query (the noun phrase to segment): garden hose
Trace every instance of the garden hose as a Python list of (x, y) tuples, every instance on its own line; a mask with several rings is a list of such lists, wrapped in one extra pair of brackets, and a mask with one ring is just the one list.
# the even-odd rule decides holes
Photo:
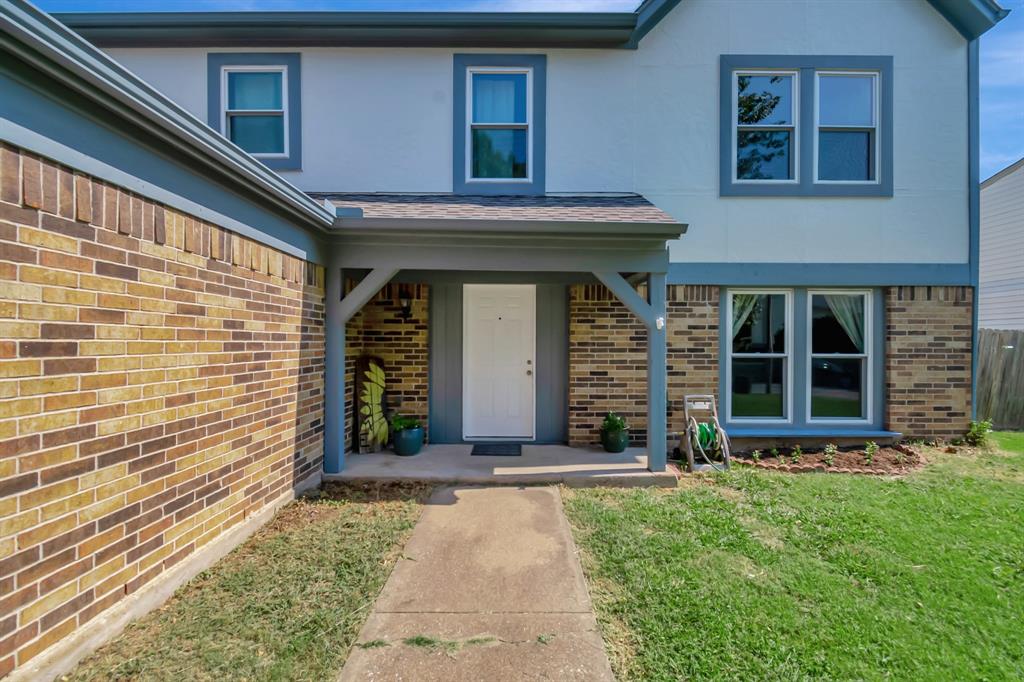
[(721, 465), (717, 464), (709, 458), (706, 451), (709, 450), (713, 452), (721, 447), (720, 439), (720, 432), (713, 423), (703, 422), (698, 423), (695, 418), (691, 417), (689, 427), (689, 434), (692, 444), (696, 446), (705, 462), (717, 471), (722, 472), (726, 470), (725, 462)]

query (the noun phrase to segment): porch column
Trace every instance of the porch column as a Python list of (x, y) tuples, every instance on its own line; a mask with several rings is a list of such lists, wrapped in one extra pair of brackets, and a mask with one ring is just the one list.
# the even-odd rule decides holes
[(341, 473), (344, 467), (345, 449), (347, 441), (345, 431), (345, 334), (347, 322), (398, 273), (398, 268), (379, 267), (368, 273), (347, 296), (343, 296), (343, 270), (340, 266), (340, 247), (335, 247), (327, 271), (325, 337), (325, 376), (324, 473)]
[(667, 314), (667, 273), (653, 273), (648, 274), (648, 299), (654, 321), (647, 324), (648, 335), (647, 390), (647, 435), (648, 467), (651, 472), (660, 472), (666, 470), (667, 448)]
[(343, 290), (343, 270), (339, 267), (337, 256), (333, 254), (326, 269), (325, 338), (324, 417), (324, 474), (340, 473), (344, 466), (346, 436), (345, 431), (345, 341), (346, 323), (342, 316), (341, 302)]

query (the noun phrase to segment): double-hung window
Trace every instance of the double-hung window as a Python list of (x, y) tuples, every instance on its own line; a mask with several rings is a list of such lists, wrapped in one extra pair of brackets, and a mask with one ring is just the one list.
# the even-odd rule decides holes
[(208, 125), (274, 170), (301, 170), (301, 55), (297, 53), (271, 52), (267, 53), (233, 53), (210, 53), (207, 57), (208, 99)]
[(816, 73), (816, 178), (818, 182), (874, 182), (878, 175), (878, 134), (878, 74), (854, 72), (820, 72)]
[(505, 67), (482, 67), (469, 69), (469, 127), (468, 178), (473, 181), (503, 180), (508, 181), (522, 180), (529, 181), (531, 148), (530, 68), (523, 70)]
[(871, 376), (869, 363), (872, 337), (870, 308), (871, 298), (868, 292), (839, 291), (808, 291), (810, 348), (809, 395), (809, 416), (811, 420), (859, 420), (868, 419)]
[(247, 152), (256, 156), (285, 158), (288, 151), (287, 126), (287, 113), (284, 94), (287, 88), (287, 71), (285, 67), (253, 66), (229, 66), (222, 69), (222, 101), (225, 105), (223, 110), (222, 125), (223, 134)]
[(523, 54), (455, 54), (453, 64), (453, 192), (460, 194), (488, 194), (539, 195), (545, 192), (545, 140), (546, 56)]
[(797, 122), (796, 89), (799, 76), (797, 72), (751, 72), (736, 71), (735, 75), (735, 177), (737, 181), (793, 181), (796, 177)]
[(892, 196), (893, 180), (892, 117), (893, 57), (873, 56), (792, 56), (722, 55), (720, 67), (720, 196)]
[(788, 420), (790, 415), (790, 362), (791, 293), (787, 291), (730, 291), (728, 301), (728, 335), (724, 342), (729, 344), (728, 384), (730, 388), (728, 414), (731, 419)]

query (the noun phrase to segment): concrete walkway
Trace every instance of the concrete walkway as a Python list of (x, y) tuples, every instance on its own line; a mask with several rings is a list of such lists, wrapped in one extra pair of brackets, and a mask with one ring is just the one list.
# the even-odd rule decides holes
[(362, 630), (342, 672), (340, 680), (613, 680), (559, 494), (556, 488), (459, 488), (442, 488), (434, 493)]

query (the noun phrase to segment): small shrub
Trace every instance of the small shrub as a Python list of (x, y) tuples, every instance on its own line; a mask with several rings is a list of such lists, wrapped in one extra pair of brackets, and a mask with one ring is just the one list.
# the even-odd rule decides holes
[(777, 447), (772, 447), (769, 452), (772, 457), (776, 458), (781, 459), (780, 453)]
[(989, 441), (988, 437), (992, 430), (992, 422), (988, 420), (970, 421), (969, 428), (963, 439), (969, 445), (975, 447), (985, 447)]
[(823, 457), (824, 461), (827, 466), (833, 466), (835, 457), (838, 452), (837, 446), (833, 443), (827, 443), (823, 452)]
[(616, 413), (610, 412), (606, 414), (600, 429), (603, 431), (612, 433), (626, 430), (629, 428), (624, 418)]
[(866, 443), (865, 450), (865, 460), (868, 465), (872, 464), (873, 460), (879, 449), (879, 446), (874, 441), (870, 441)]
[(754, 462), (760, 462), (762, 455), (762, 450), (756, 449), (751, 453), (751, 457)]
[(802, 447), (798, 444), (792, 448), (790, 458), (792, 463), (798, 463), (803, 454)]
[(897, 450), (895, 457), (897, 464), (902, 465), (906, 462), (906, 454), (900, 450)]

